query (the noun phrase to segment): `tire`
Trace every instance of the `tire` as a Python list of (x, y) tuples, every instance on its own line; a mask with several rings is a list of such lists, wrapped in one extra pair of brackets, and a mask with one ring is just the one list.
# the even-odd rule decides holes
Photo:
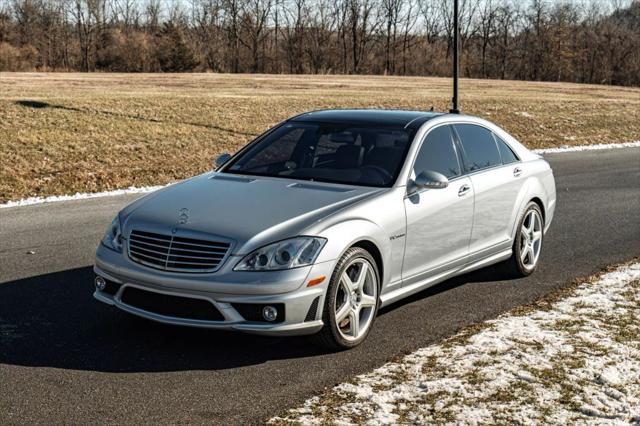
[[(322, 318), (324, 325), (320, 332), (312, 337), (316, 344), (335, 350), (345, 350), (358, 346), (366, 339), (375, 321), (379, 305), (380, 278), (377, 265), (370, 253), (360, 247), (352, 247), (345, 252), (336, 265), (329, 284), (324, 302)], [(348, 315), (338, 322), (338, 315), (343, 315), (346, 309)], [(346, 288), (351, 288), (353, 293), (347, 294)]]
[[(531, 275), (538, 267), (544, 236), (544, 217), (538, 204), (534, 202), (529, 202), (523, 212), (518, 222), (517, 228), (512, 249), (512, 255), (504, 264), (507, 274), (513, 278), (521, 278)], [(533, 226), (531, 222), (532, 217), (535, 217)], [(528, 233), (527, 229), (533, 229)]]

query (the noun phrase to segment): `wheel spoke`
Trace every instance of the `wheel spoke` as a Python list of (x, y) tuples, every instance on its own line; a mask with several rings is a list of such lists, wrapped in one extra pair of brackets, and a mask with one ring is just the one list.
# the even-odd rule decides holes
[(343, 321), (349, 315), (351, 311), (351, 307), (347, 300), (345, 302), (341, 308), (336, 312), (336, 321), (339, 323)]
[(359, 316), (359, 312), (358, 312), (354, 310), (350, 310), (349, 314), (349, 318), (351, 334), (354, 338), (358, 337), (360, 330)]
[(356, 285), (351, 279), (348, 275), (346, 271), (342, 274), (341, 280), (344, 284), (347, 291), (347, 294), (349, 294), (354, 290), (356, 289)]
[(532, 265), (535, 263), (535, 255), (534, 250), (532, 245), (531, 245), (527, 248), (527, 252), (529, 259), (529, 264)]
[(531, 220), (530, 215), (531, 214), (527, 214), (524, 219), (522, 225), (522, 231), (526, 233), (528, 233), (530, 229), (529, 228)]
[(364, 294), (363, 293), (361, 300), (361, 306), (364, 307), (372, 307), (376, 305), (376, 299), (372, 296)]
[(369, 268), (368, 263), (362, 261), (361, 265), (359, 275), (355, 284), (355, 288), (357, 289), (361, 289), (364, 287), (364, 283), (365, 283)]
[(528, 252), (528, 247), (526, 244), (521, 250), (520, 256), (521, 258), (522, 263), (525, 263), (525, 260), (527, 256)]
[(521, 252), (525, 250), (528, 242), (526, 235), (523, 231), (520, 238), (521, 238), (520, 245)]
[(540, 231), (534, 231), (533, 234), (533, 240), (531, 241), (535, 242), (539, 241), (542, 237), (542, 232)]

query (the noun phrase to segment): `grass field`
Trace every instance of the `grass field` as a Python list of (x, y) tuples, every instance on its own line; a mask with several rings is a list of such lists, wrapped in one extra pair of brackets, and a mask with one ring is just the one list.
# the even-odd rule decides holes
[[(0, 203), (25, 197), (99, 191), (126, 187), (165, 183), (206, 171), (217, 154), (234, 151), (270, 126), (291, 115), (314, 109), (346, 107), (422, 109), (448, 110), (451, 80), (438, 78), (411, 78), (352, 76), (299, 76), (184, 74), (177, 75), (77, 74), (42, 74), (0, 73)], [(483, 80), (461, 80), (461, 100), (463, 111), (493, 120), (531, 148), (640, 140), (640, 89), (586, 85)]]

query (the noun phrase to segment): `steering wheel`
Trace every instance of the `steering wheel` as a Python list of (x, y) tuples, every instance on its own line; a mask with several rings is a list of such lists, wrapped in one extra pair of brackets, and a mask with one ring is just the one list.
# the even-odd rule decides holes
[(370, 169), (378, 173), (378, 175), (382, 178), (384, 182), (387, 182), (393, 179), (393, 176), (385, 169), (379, 166), (373, 165), (366, 165), (361, 168), (361, 170)]

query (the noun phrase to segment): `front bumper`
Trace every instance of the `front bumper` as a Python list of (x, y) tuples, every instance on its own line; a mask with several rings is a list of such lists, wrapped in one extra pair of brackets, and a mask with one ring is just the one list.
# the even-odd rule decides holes
[[(236, 263), (228, 259), (225, 266), (214, 274), (199, 274), (169, 273), (152, 269), (133, 262), (125, 254), (117, 253), (100, 246), (97, 252), (94, 273), (115, 285), (116, 291), (112, 292), (95, 290), (94, 296), (97, 300), (135, 315), (163, 323), (186, 326), (239, 331), (257, 334), (282, 336), (312, 334), (317, 332), (324, 326), (321, 319), (325, 293), (335, 262), (325, 262), (307, 267), (287, 271), (259, 272), (233, 272), (232, 267)], [(164, 295), (210, 302), (221, 315), (220, 320), (207, 320), (190, 318), (188, 314), (179, 316), (162, 314), (153, 310), (128, 303), (123, 296), (126, 291), (133, 288)], [(280, 305), (284, 306), (284, 320), (280, 322), (271, 322), (246, 319), (233, 304)], [(325, 275), (325, 282), (312, 287), (307, 287), (308, 280)]]

